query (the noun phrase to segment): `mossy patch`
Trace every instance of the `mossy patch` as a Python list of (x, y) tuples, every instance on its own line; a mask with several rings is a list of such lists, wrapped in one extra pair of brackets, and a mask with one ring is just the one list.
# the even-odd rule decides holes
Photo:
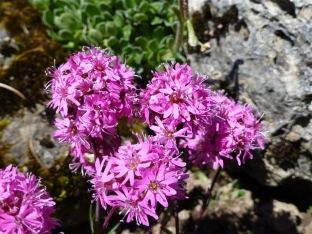
[(21, 106), (25, 106), (30, 109), (35, 108), (35, 104), (43, 101), (47, 98), (43, 87), (49, 79), (45, 74), (45, 70), (53, 65), (53, 59), (61, 63), (66, 60), (71, 51), (63, 49), (61, 45), (49, 38), (47, 35), (45, 26), (42, 25), (40, 15), (37, 11), (30, 6), (27, 0), (0, 0), (0, 25), (7, 33), (10, 39), (2, 44), (0, 49), (1, 53), (6, 59), (10, 57), (10, 62), (4, 66), (0, 67), (0, 82), (13, 87), (26, 96), (25, 102), (20, 97), (5, 89), (1, 89), (0, 98), (2, 104), (0, 110), (0, 116), (11, 115), (21, 108)]

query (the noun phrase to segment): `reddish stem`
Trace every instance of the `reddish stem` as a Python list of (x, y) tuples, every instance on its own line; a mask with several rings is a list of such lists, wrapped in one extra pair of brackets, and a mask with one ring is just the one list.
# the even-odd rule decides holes
[(174, 199), (174, 212), (175, 222), (176, 234), (179, 234), (179, 224), (178, 209), (178, 200), (176, 199)]
[(197, 233), (198, 227), (199, 227), (199, 223), (202, 217), (204, 212), (207, 208), (210, 202), (213, 189), (216, 182), (221, 171), (221, 167), (219, 167), (214, 177), (211, 185), (208, 189), (207, 193), (203, 200), (203, 204), (200, 211), (197, 219), (196, 222), (195, 228), (193, 233)]
[(106, 229), (108, 225), (109, 221), (111, 218), (117, 207), (112, 207), (112, 208), (106, 218), (102, 226), (101, 234), (106, 234)]

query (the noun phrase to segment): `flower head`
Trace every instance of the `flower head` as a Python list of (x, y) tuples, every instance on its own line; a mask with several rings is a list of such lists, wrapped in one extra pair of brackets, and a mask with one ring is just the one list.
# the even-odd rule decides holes
[(51, 233), (51, 229), (60, 225), (57, 221), (49, 216), (54, 212), (54, 208), (55, 203), (46, 191), (39, 180), (33, 175), (25, 175), (22, 173), (16, 171), (16, 167), (9, 166), (4, 170), (0, 169), (0, 175), (1, 179), (0, 186), (0, 229), (1, 233)]
[(131, 121), (134, 110), (134, 105), (136, 101), (136, 89), (133, 83), (134, 71), (126, 67), (126, 65), (121, 63), (119, 58), (111, 55), (97, 47), (91, 47), (84, 47), (82, 52), (71, 55), (66, 63), (57, 68), (54, 64), (54, 69), (48, 69), (46, 73), (53, 79), (47, 83), (46, 88), (47, 92), (52, 94), (52, 99), (47, 105), (56, 109), (56, 112), (61, 114), (64, 119), (57, 119), (55, 123), (59, 130), (54, 131), (53, 137), (60, 139), (60, 142), (66, 142), (70, 144), (75, 158), (81, 160), (80, 165), (84, 166), (85, 153), (103, 156), (100, 152), (94, 152), (94, 147), (90, 147), (95, 140), (100, 145), (105, 145), (106, 135), (114, 136), (118, 135), (116, 128), (119, 120), (125, 116)]

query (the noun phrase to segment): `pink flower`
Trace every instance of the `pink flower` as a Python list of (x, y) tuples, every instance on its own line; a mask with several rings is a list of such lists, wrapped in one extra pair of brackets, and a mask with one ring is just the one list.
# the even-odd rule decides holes
[[(119, 120), (125, 116), (131, 121), (134, 111), (134, 106), (136, 102), (136, 89), (133, 83), (134, 71), (126, 67), (126, 65), (121, 63), (119, 58), (108, 54), (105, 50), (93, 46), (90, 48), (84, 47), (82, 52), (71, 55), (67, 62), (58, 68), (54, 67), (45, 73), (53, 79), (46, 86), (46, 91), (52, 95), (52, 99), (47, 105), (57, 109), (64, 119), (57, 119), (55, 123), (59, 130), (55, 131), (53, 136), (60, 139), (60, 142), (66, 142), (71, 145), (75, 159), (81, 160), (80, 165), (85, 166), (84, 155), (87, 149), (91, 154), (95, 147), (91, 147), (93, 141), (97, 141), (99, 145), (103, 145), (108, 140), (103, 137), (108, 135), (120, 137), (116, 131)], [(93, 152), (94, 155), (98, 155), (98, 152)]]
[(153, 169), (154, 170), (146, 169), (144, 175), (141, 180), (136, 180), (133, 186), (134, 188), (138, 188), (139, 193), (144, 193), (145, 195), (144, 201), (147, 203), (150, 201), (152, 207), (156, 208), (156, 202), (159, 202), (162, 206), (167, 207), (168, 203), (166, 197), (170, 197), (178, 193), (170, 185), (178, 183), (178, 179), (175, 171), (166, 171), (166, 164), (161, 164), (160, 166)]
[(140, 106), (138, 114), (144, 121), (150, 125), (154, 124), (156, 116), (158, 116), (160, 120), (169, 119), (173, 119), (177, 127), (181, 122), (186, 126), (184, 127), (190, 126), (193, 128), (189, 129), (195, 134), (198, 130), (203, 128), (203, 125), (211, 123), (211, 117), (217, 115), (217, 108), (215, 100), (213, 98), (216, 94), (205, 85), (204, 82), (207, 78), (201, 75), (192, 73), (191, 67), (186, 64), (182, 65), (178, 64), (174, 64), (170, 67), (169, 64), (164, 64), (165, 71), (159, 72), (154, 72), (154, 77), (149, 82), (145, 90), (141, 90), (139, 102)]
[(113, 166), (112, 170), (115, 174), (116, 178), (123, 178), (122, 185), (129, 181), (131, 186), (134, 184), (135, 176), (140, 176), (140, 168), (146, 168), (150, 166), (151, 162), (147, 160), (149, 156), (148, 156), (150, 148), (150, 142), (145, 142), (142, 144), (138, 144), (132, 145), (128, 140), (126, 146), (121, 146), (114, 156), (110, 157), (110, 161), (112, 162)]
[(179, 138), (183, 138), (188, 137), (192, 134), (191, 130), (187, 127), (177, 130), (178, 124), (179, 123), (172, 118), (169, 118), (162, 121), (156, 115), (155, 119), (158, 126), (154, 125), (150, 126), (150, 130), (151, 129), (155, 132), (156, 136), (154, 138), (155, 141), (159, 141), (160, 143), (165, 144), (166, 147), (170, 148), (174, 148), (179, 152), (177, 147), (176, 144), (176, 139)]
[(252, 108), (248, 105), (242, 106), (220, 93), (219, 95), (215, 97), (218, 104), (219, 113), (218, 116), (212, 118), (212, 123), (205, 126), (206, 131), (202, 131), (196, 135), (194, 139), (185, 139), (185, 142), (181, 146), (185, 148), (188, 147), (190, 155), (190, 160), (194, 162), (196, 165), (205, 164), (212, 164), (214, 169), (217, 169), (219, 165), (224, 168), (224, 158), (231, 159), (236, 158), (239, 165), (241, 165), (241, 155), (244, 164), (246, 157), (252, 158), (251, 150), (258, 148), (263, 148), (263, 141), (264, 137), (261, 132), (264, 128), (260, 120), (256, 118), (252, 112)]
[[(54, 212), (54, 208), (55, 203), (46, 191), (39, 179), (38, 181), (34, 175), (28, 175), (26, 176), (22, 173), (16, 171), (16, 167), (9, 166), (4, 170), (0, 169), (0, 175), (4, 181), (0, 182), (0, 232), (8, 234), (12, 233), (51, 233), (51, 230), (60, 225), (57, 221), (49, 216)], [(5, 191), (5, 195), (3, 196), (3, 191)]]
[(103, 158), (101, 163), (99, 159), (96, 160), (95, 165), (95, 171), (93, 177), (90, 181), (93, 186), (93, 189), (95, 192), (94, 196), (93, 194), (94, 200), (100, 200), (102, 206), (106, 211), (107, 207), (107, 204), (111, 204), (108, 194), (114, 189), (114, 174), (110, 173), (109, 173), (111, 169), (111, 163), (109, 162), (107, 163), (105, 158)]
[(124, 216), (122, 220), (123, 221), (126, 217), (126, 222), (130, 222), (135, 218), (137, 225), (143, 224), (144, 225), (149, 226), (148, 215), (156, 219), (158, 219), (158, 217), (155, 211), (155, 208), (149, 206), (146, 202), (142, 201), (141, 197), (139, 192), (125, 186), (123, 186), (121, 190), (122, 191), (116, 191), (116, 195), (111, 197), (112, 202), (113, 200), (114, 206), (122, 207), (122, 212), (121, 210), (120, 214), (124, 212), (125, 212)]

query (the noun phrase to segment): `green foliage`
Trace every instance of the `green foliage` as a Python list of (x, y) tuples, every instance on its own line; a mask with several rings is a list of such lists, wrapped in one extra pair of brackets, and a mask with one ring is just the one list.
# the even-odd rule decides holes
[(66, 48), (75, 49), (80, 49), (79, 47), (86, 45), (95, 44), (96, 46), (107, 47), (114, 53), (119, 56), (127, 58), (127, 64), (135, 69), (140, 75), (144, 70), (147, 75), (158, 66), (162, 62), (174, 60), (183, 63), (185, 59), (179, 51), (174, 51), (173, 45), (174, 45), (175, 30), (178, 23), (178, 19), (173, 9), (177, 7), (177, 0), (160, 1), (148, 0), (117, 0), (113, 1), (105, 0), (52, 0), (48, 1), (49, 5), (44, 3), (48, 0), (28, 0), (32, 5), (43, 10), (42, 15), (42, 19), (45, 25), (49, 27), (48, 34), (54, 39), (64, 44)]

